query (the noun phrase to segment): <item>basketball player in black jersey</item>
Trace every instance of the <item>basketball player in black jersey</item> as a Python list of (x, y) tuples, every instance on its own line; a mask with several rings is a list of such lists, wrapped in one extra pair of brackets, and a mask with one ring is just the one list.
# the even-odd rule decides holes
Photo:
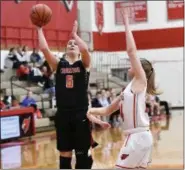
[(75, 20), (71, 36), (73, 37), (68, 41), (65, 57), (59, 61), (54, 57), (50, 51), (41, 28), (38, 28), (38, 32), (39, 44), (40, 48), (53, 71), (56, 71), (56, 94), (57, 110), (55, 124), (56, 128), (57, 142), (57, 148), (60, 152), (60, 169), (71, 169), (72, 150), (75, 149), (76, 159), (76, 164), (75, 169), (90, 169), (92, 165), (93, 161), (91, 155), (89, 155), (89, 150), (91, 146), (92, 142), (90, 125), (89, 123), (89, 119), (105, 128), (109, 127), (109, 125), (102, 121), (98, 120), (94, 117), (85, 117), (88, 109), (88, 91), (89, 73), (91, 61), (90, 55), (86, 44), (77, 34), (77, 30), (78, 24)]

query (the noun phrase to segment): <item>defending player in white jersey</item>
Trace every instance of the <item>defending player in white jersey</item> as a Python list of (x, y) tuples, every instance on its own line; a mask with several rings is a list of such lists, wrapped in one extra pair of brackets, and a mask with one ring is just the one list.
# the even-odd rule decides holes
[(89, 109), (88, 114), (99, 115), (109, 115), (120, 108), (120, 111), (124, 120), (123, 128), (126, 138), (123, 146), (121, 149), (117, 159), (116, 166), (118, 168), (128, 169), (133, 168), (147, 168), (149, 161), (150, 163), (150, 158), (153, 142), (152, 135), (149, 129), (149, 118), (145, 110), (145, 103), (146, 99), (145, 98), (147, 94), (155, 95), (157, 94), (155, 86), (155, 73), (151, 63), (145, 59), (140, 60), (137, 56), (137, 50), (133, 36), (131, 31), (129, 27), (129, 21), (126, 9), (125, 9), (122, 14), (125, 27), (127, 53), (130, 59), (131, 67), (128, 71), (129, 75), (132, 79), (131, 81), (125, 89), (112, 103), (112, 104), (107, 107), (99, 108), (93, 108)]

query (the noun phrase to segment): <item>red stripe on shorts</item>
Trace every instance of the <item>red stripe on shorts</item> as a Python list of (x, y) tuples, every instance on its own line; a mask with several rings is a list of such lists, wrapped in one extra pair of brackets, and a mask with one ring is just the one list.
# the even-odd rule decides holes
[(127, 138), (125, 143), (125, 147), (126, 147), (129, 139), (131, 135), (129, 134)]

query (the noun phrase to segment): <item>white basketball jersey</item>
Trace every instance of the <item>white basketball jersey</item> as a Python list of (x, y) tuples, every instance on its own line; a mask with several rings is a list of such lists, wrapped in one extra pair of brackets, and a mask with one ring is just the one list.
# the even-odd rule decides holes
[(146, 107), (145, 99), (146, 95), (146, 88), (143, 92), (136, 94), (134, 94), (131, 90), (132, 80), (125, 89), (122, 94), (123, 95), (122, 98), (123, 99), (120, 104), (120, 111), (123, 118), (124, 118), (123, 129), (127, 131), (127, 130), (132, 129), (149, 127), (149, 119), (148, 115), (145, 111)]

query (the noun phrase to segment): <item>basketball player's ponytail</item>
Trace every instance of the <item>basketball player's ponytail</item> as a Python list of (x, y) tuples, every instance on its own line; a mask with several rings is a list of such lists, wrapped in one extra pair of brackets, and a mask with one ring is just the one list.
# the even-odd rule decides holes
[(147, 81), (147, 93), (151, 95), (159, 95), (162, 93), (158, 91), (155, 84), (155, 72), (154, 68), (153, 68), (151, 63), (147, 60), (145, 59), (141, 59), (141, 63), (146, 75)]

